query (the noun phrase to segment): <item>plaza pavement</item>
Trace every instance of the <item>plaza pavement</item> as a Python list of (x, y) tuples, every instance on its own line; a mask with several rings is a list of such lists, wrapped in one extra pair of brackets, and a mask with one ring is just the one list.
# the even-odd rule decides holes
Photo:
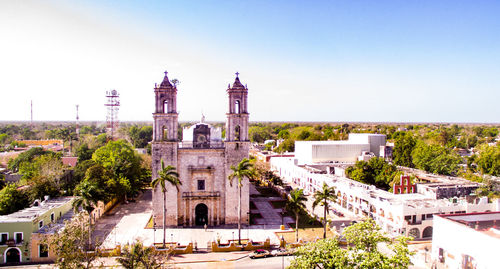
[[(257, 195), (261, 194), (257, 190), (253, 184), (250, 184), (250, 201), (254, 204), (257, 209), (251, 209), (251, 213), (258, 213), (263, 217), (258, 219), (254, 220), (256, 224), (251, 227), (274, 228), (279, 229), (282, 222), (281, 215), (282, 209), (277, 209), (273, 208), (270, 202), (284, 200), (280, 197), (251, 197)], [(283, 220), (285, 227), (290, 228), (288, 223), (294, 223), (294, 219), (286, 215)]]
[[(114, 208), (105, 216), (98, 220), (93, 234), (93, 238), (104, 239), (103, 243), (103, 247), (108, 249), (113, 248), (117, 245), (123, 245), (132, 243), (138, 240), (142, 241), (146, 245), (152, 245), (154, 240), (157, 244), (163, 241), (163, 229), (147, 229), (145, 228), (152, 214), (152, 192), (149, 188), (133, 203), (123, 203)], [(214, 227), (210, 227), (206, 230), (202, 228), (166, 228), (166, 242), (177, 242), (182, 245), (192, 242), (200, 249), (206, 249), (210, 241), (214, 241), (220, 238), (222, 242), (238, 238), (238, 230), (233, 224), (232, 226)], [(276, 198), (269, 198), (263, 197), (254, 202), (259, 212), (263, 218), (259, 220), (259, 225), (243, 225), (241, 232), (241, 239), (250, 239), (255, 242), (260, 241), (265, 241), (268, 237), (271, 241), (271, 244), (279, 244), (279, 239), (274, 233), (280, 229), (281, 222), (280, 209), (275, 209), (270, 205), (268, 201)], [(252, 192), (256, 191), (252, 184), (251, 186)], [(285, 222), (294, 222), (291, 218)]]

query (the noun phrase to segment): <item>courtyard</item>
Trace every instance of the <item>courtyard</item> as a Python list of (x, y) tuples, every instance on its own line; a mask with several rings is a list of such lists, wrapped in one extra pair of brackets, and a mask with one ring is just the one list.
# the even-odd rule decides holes
[[(160, 228), (156, 229), (147, 227), (152, 215), (152, 192), (149, 188), (132, 203), (123, 203), (114, 208), (106, 215), (97, 221), (93, 235), (94, 240), (99, 240), (103, 241), (103, 247), (107, 249), (113, 248), (117, 245), (124, 245), (140, 240), (146, 245), (153, 245), (153, 242), (160, 243), (163, 241), (163, 230)], [(242, 239), (250, 239), (254, 241), (265, 241), (268, 237), (271, 241), (271, 244), (279, 244), (279, 239), (275, 233), (279, 231), (282, 221), (280, 213), (281, 209), (274, 208), (269, 201), (278, 200), (274, 197), (258, 197), (250, 200), (257, 208), (251, 210), (252, 214), (260, 216), (254, 225), (242, 225), (241, 235)], [(209, 243), (218, 239), (222, 242), (238, 239), (238, 228), (234, 225), (228, 226), (209, 227), (205, 230), (203, 227), (197, 228), (167, 228), (165, 241), (178, 243), (182, 246), (192, 242), (200, 249), (206, 249)], [(294, 223), (293, 218), (286, 216), (284, 220), (285, 223)], [(252, 184), (250, 193), (258, 194), (258, 192)], [(288, 229), (292, 231), (288, 225)]]

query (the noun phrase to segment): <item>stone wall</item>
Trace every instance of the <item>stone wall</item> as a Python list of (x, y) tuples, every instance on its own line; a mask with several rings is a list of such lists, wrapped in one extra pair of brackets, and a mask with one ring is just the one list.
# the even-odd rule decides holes
[[(177, 168), (177, 142), (153, 142), (152, 147), (152, 178), (154, 179), (158, 177), (158, 172), (161, 168), (161, 161), (163, 160), (165, 167), (171, 165)], [(167, 184), (167, 190), (165, 194), (165, 202), (167, 211), (166, 214), (166, 226), (171, 226), (169, 227), (177, 226), (177, 218), (178, 214), (177, 209), (177, 202), (179, 195), (175, 187)], [(163, 223), (163, 194), (159, 185), (153, 191), (153, 214), (155, 223), (159, 228)]]
[[(250, 143), (248, 142), (225, 142), (226, 160), (226, 174), (229, 175), (232, 173), (231, 166), (235, 166), (244, 158), (248, 158)], [(226, 224), (238, 224), (238, 196), (239, 198), (237, 179), (234, 179), (232, 186), (228, 180), (226, 180), (226, 198), (225, 202), (226, 206)], [(241, 218), (242, 224), (248, 223), (248, 212), (250, 212), (249, 205), (249, 181), (246, 177), (243, 181), (241, 207)]]

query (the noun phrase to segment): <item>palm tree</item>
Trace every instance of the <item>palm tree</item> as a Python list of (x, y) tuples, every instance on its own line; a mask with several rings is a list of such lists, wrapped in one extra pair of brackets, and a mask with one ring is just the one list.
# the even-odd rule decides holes
[(313, 210), (318, 205), (320, 205), (324, 207), (324, 232), (323, 237), (325, 240), (326, 236), (326, 232), (327, 220), (326, 216), (329, 211), (329, 206), (328, 202), (330, 201), (334, 201), (336, 197), (335, 194), (335, 189), (334, 187), (330, 187), (325, 183), (323, 183), (322, 189), (319, 190), (315, 192), (313, 198), (314, 198), (313, 205), (312, 204)]
[(162, 159), (161, 168), (158, 172), (158, 177), (152, 181), (151, 184), (154, 190), (160, 184), (163, 195), (163, 248), (165, 248), (166, 224), (166, 206), (165, 202), (166, 198), (166, 184), (167, 182), (176, 187), (177, 191), (179, 191), (179, 185), (183, 185), (182, 184), (179, 179), (179, 174), (175, 171), (175, 167), (168, 165), (166, 168)]
[(253, 166), (247, 158), (244, 158), (236, 167), (231, 165), (230, 169), (234, 172), (227, 177), (232, 187), (232, 182), (234, 178), (238, 178), (238, 190), (239, 194), (238, 199), (238, 241), (240, 245), (241, 243), (241, 197), (242, 181), (245, 177), (249, 179), (254, 177), (254, 173)]
[(160, 263), (161, 254), (157, 253), (153, 248), (144, 246), (142, 242), (138, 241), (130, 245), (126, 245), (120, 257), (117, 258), (117, 260), (121, 265), (127, 269), (143, 268), (147, 269), (152, 268), (160, 268), (161, 264)]
[(101, 190), (99, 189), (97, 185), (85, 180), (80, 184), (76, 187), (75, 195), (76, 194), (78, 195), (76, 199), (72, 202), (73, 211), (78, 212), (81, 207), (84, 210), (88, 213), (89, 221), (89, 248), (91, 244), (91, 231), (90, 231), (92, 223), (91, 213), (97, 206), (98, 202), (102, 196)]
[(289, 200), (287, 201), (286, 208), (287, 210), (295, 213), (295, 217), (296, 223), (295, 227), (296, 231), (296, 236), (295, 234), (296, 243), (298, 240), (298, 235), (299, 213), (306, 207), (305, 203), (307, 199), (303, 193), (303, 189), (295, 189), (290, 192)]

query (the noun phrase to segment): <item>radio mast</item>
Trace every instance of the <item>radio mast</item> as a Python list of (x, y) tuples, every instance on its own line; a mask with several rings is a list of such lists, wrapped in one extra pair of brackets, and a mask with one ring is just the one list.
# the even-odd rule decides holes
[(119, 94), (116, 90), (112, 90), (106, 92), (107, 103), (105, 105), (107, 108), (107, 114), (106, 118), (108, 131), (110, 133), (111, 139), (113, 139), (117, 130), (119, 126), (118, 115), (120, 103), (119, 98)]

